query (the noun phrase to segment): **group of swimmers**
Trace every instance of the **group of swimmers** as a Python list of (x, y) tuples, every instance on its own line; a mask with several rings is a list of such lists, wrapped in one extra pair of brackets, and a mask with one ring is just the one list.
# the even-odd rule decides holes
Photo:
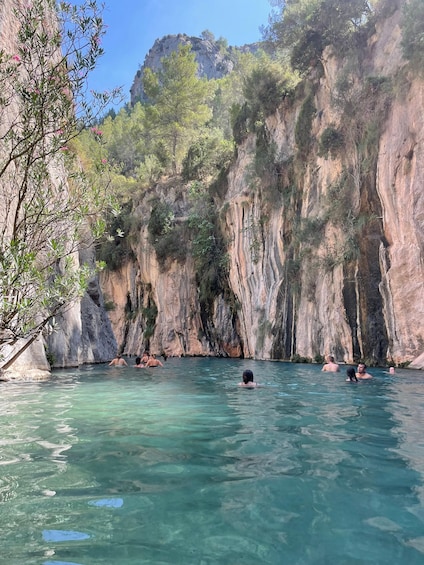
[[(346, 381), (357, 382), (360, 380), (372, 379), (372, 375), (371, 375), (366, 371), (367, 367), (365, 363), (359, 363), (357, 367), (357, 371), (351, 367), (346, 370), (346, 374), (347, 376)], [(323, 366), (322, 371), (325, 372), (340, 372), (340, 367), (335, 361), (333, 355), (327, 355), (326, 362)]]
[[(147, 353), (149, 352), (144, 352), (142, 356), (136, 357), (134, 368), (140, 368), (163, 367), (162, 362), (153, 354)], [(127, 362), (122, 357), (120, 354), (117, 354), (115, 358), (109, 363), (109, 366), (128, 366)]]
[[(367, 368), (366, 364), (361, 362), (357, 367), (357, 372), (353, 367), (349, 367), (346, 371), (347, 376), (346, 381), (357, 382), (360, 380), (372, 379), (372, 375), (366, 371)], [(335, 361), (333, 355), (327, 355), (326, 362), (323, 366), (322, 371), (327, 372), (340, 372), (340, 367)], [(395, 371), (394, 367), (390, 367), (389, 373), (394, 375)]]
[[(346, 382), (357, 382), (360, 380), (364, 380), (371, 379), (373, 376), (366, 371), (367, 367), (366, 364), (361, 362), (357, 367), (357, 372), (353, 367), (349, 367), (346, 371)], [(163, 367), (161, 361), (157, 359), (155, 355), (144, 352), (142, 357), (136, 357), (134, 367), (138, 368), (159, 367), (157, 366)], [(252, 370), (245, 370), (242, 375), (242, 381), (238, 385), (242, 387), (253, 388), (260, 386), (254, 380), (254, 376)], [(328, 355), (325, 363), (322, 368), (322, 372), (340, 372), (340, 367), (335, 361), (333, 355)], [(127, 362), (118, 354), (109, 364), (109, 366), (127, 366)], [(390, 367), (390, 375), (395, 373), (394, 367)]]
[[(349, 367), (346, 371), (346, 382), (357, 382), (360, 380), (364, 380), (371, 379), (373, 376), (366, 371), (367, 367), (366, 364), (362, 362), (358, 364), (356, 372), (353, 367)], [(242, 387), (253, 388), (259, 386), (254, 380), (253, 372), (250, 370), (244, 370), (242, 377), (242, 381), (238, 385)], [(340, 367), (335, 361), (333, 355), (328, 355), (326, 361), (322, 369), (323, 372), (340, 372)], [(390, 367), (389, 373), (394, 375), (395, 371), (394, 367)]]

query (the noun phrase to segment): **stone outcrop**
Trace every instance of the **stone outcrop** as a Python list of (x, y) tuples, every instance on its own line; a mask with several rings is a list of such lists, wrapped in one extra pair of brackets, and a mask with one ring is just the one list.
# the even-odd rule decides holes
[[(101, 274), (101, 284), (107, 303), (113, 303), (114, 307), (108, 314), (120, 349), (126, 353), (136, 355), (146, 349), (169, 356), (195, 355), (200, 356), (240, 356), (242, 352), (238, 333), (233, 326), (233, 321), (228, 305), (222, 300), (218, 300), (215, 310), (214, 319), (206, 326), (202, 319), (198, 296), (196, 280), (192, 259), (188, 257), (182, 264), (176, 261), (169, 262), (164, 266), (159, 263), (148, 235), (148, 219), (150, 218), (152, 190), (134, 211), (134, 216), (140, 220), (140, 229), (137, 246), (135, 252), (137, 258), (135, 262), (127, 262), (118, 270), (112, 272), (104, 270)], [(154, 195), (173, 206), (177, 220), (184, 220), (187, 211), (186, 188), (178, 179), (171, 180), (155, 187)]]
[[(229, 171), (227, 192), (215, 200), (227, 246), (229, 261), (228, 285), (238, 307), (234, 308), (223, 295), (217, 296), (211, 313), (202, 312), (192, 262), (169, 261), (165, 268), (159, 266), (145, 226), (141, 227), (135, 249), (136, 261), (124, 265), (118, 272), (102, 274), (102, 288), (117, 307), (110, 315), (119, 346), (129, 353), (138, 353), (146, 344), (146, 307), (154, 303), (157, 315), (149, 322), (148, 343), (153, 351), (170, 355), (225, 355), (269, 359), (287, 359), (295, 355), (312, 358), (331, 353), (340, 361), (352, 362), (361, 358), (370, 363), (411, 363), (415, 368), (424, 367), (424, 200), (422, 187), (424, 182), (424, 81), (406, 73), (400, 50), (399, 10), (380, 25), (369, 43), (362, 74), (369, 89), (354, 83), (350, 95), (358, 91), (357, 108), (363, 127), (379, 113), (379, 134), (373, 146), (362, 152), (354, 128), (346, 126), (344, 151), (323, 155), (318, 142), (329, 128), (343, 129), (342, 113), (334, 105), (338, 77), (343, 71), (343, 62), (329, 50), (324, 53), (323, 74), (315, 80), (312, 90), (298, 93), (295, 103), (287, 99), (266, 122), (266, 134), (279, 159), (270, 168), (279, 179), (272, 191), (265, 175), (252, 185), (252, 165), (258, 143), (251, 133), (237, 149), (237, 158)], [(308, 133), (311, 143), (301, 158), (296, 126), (308, 95), (314, 108)], [(151, 192), (178, 210), (185, 193), (173, 193), (160, 183)], [(390, 100), (375, 95), (375, 78), (393, 80)], [(147, 197), (135, 212), (143, 218), (150, 218), (151, 202)]]
[(153, 46), (149, 51), (145, 58), (143, 65), (136, 74), (130, 90), (132, 106), (138, 101), (145, 101), (146, 97), (143, 88), (142, 80), (145, 68), (149, 68), (156, 72), (161, 66), (161, 62), (162, 58), (167, 57), (181, 46), (189, 45), (195, 54), (195, 58), (198, 65), (198, 76), (210, 79), (219, 79), (231, 72), (234, 67), (234, 56), (237, 51), (242, 52), (249, 51), (253, 52), (257, 51), (259, 44), (253, 44), (240, 47), (231, 47), (223, 49), (213, 38), (209, 39), (178, 34), (179, 35), (168, 35), (156, 40)]
[[(98, 276), (94, 276), (89, 283), (87, 291), (82, 298), (71, 305), (55, 319), (56, 329), (45, 337), (45, 345), (48, 355), (53, 367), (66, 367), (77, 366), (87, 363), (101, 363), (109, 360), (115, 356), (117, 351), (117, 343), (105, 307), (103, 294), (100, 287)], [(78, 255), (78, 262), (94, 266), (95, 254), (92, 248), (80, 251)]]

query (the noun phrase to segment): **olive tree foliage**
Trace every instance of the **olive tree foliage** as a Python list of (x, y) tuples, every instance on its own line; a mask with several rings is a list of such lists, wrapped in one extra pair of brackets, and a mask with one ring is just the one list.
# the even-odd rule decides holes
[[(23, 337), (30, 344), (53, 317), (63, 310), (85, 291), (88, 279), (92, 274), (86, 266), (80, 267), (75, 255), (83, 239), (89, 243), (103, 232), (104, 224), (99, 213), (108, 205), (102, 178), (106, 164), (100, 162), (97, 173), (98, 185), (91, 184), (76, 162), (72, 144), (73, 140), (119, 93), (100, 94), (92, 93), (91, 103), (86, 102), (87, 77), (102, 54), (101, 39), (104, 32), (101, 10), (94, 0), (90, 0), (77, 7), (65, 2), (57, 5), (54, 0), (34, 0), (29, 3), (16, 3), (13, 15), (17, 30), (13, 52), (0, 50), (0, 348), (14, 344)], [(2, 366), (6, 369), (15, 359), (16, 355)]]
[(155, 72), (148, 68), (144, 72), (143, 85), (150, 102), (146, 109), (147, 130), (151, 132), (153, 144), (157, 142), (157, 155), (165, 160), (167, 152), (170, 156), (173, 173), (178, 173), (188, 146), (196, 136), (198, 131), (211, 117), (211, 111), (208, 102), (212, 95), (211, 87), (207, 80), (197, 77), (197, 64), (195, 60), (195, 54), (191, 51), (190, 46), (180, 46), (177, 50), (161, 60), (161, 68)]
[(355, 33), (367, 23), (373, 13), (373, 2), (366, 0), (273, 0), (275, 8), (268, 27), (264, 33), (267, 38), (277, 43), (280, 47), (289, 48), (291, 52), (291, 61), (293, 68), (304, 74), (320, 60), (324, 47), (331, 45), (342, 51), (346, 51), (351, 46)]

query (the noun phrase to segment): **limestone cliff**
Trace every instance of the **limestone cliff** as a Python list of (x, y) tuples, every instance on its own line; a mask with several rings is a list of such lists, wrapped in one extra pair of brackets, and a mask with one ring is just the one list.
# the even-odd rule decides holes
[[(45, 347), (52, 367), (73, 367), (88, 363), (100, 363), (108, 361), (115, 356), (117, 349), (117, 344), (110, 321), (106, 313), (103, 295), (97, 274), (90, 280), (87, 291), (82, 298), (73, 304), (58, 316), (55, 321), (56, 330), (45, 335)], [(94, 267), (95, 254), (92, 248), (80, 251), (76, 260), (83, 264), (88, 264)]]
[[(45, 354), (47, 349), (50, 362), (55, 366), (73, 366), (88, 362), (99, 362), (109, 360), (116, 352), (116, 341), (103, 306), (102, 294), (97, 279), (93, 279), (86, 294), (81, 300), (69, 306), (56, 320), (56, 332), (40, 337), (9, 367), (7, 378), (35, 378), (44, 377), (49, 374), (50, 366)], [(18, 47), (18, 20), (15, 12), (17, 8), (25, 8), (22, 2), (11, 0), (3, 0), (0, 4), (0, 49), (7, 55), (17, 57)], [(11, 210), (22, 196), (13, 192), (14, 183), (9, 184), (7, 175), (3, 175), (0, 184), (2, 197), (0, 219), (2, 238), (10, 237), (10, 219), (14, 214), (8, 214), (6, 208)], [(13, 123), (20, 122), (14, 118), (21, 110), (17, 98), (12, 96), (8, 100), (7, 93), (2, 92), (3, 99), (1, 106), (0, 129), (2, 136)], [(64, 186), (68, 189), (66, 172), (62, 162), (58, 161), (52, 165), (48, 164), (52, 187)], [(0, 344), (0, 357), (2, 364), (13, 358), (25, 343), (21, 341), (13, 347), (4, 343)], [(88, 250), (71, 254), (77, 267), (82, 263), (94, 263), (94, 250)], [(54, 30), (57, 23), (53, 5), (47, 2), (45, 6), (46, 24)], [(18, 177), (19, 171), (13, 173)]]
[[(102, 274), (102, 288), (116, 306), (110, 317), (119, 345), (128, 353), (138, 353), (146, 344), (155, 352), (171, 355), (226, 355), (268, 359), (287, 359), (296, 355), (313, 359), (330, 352), (340, 361), (352, 362), (361, 358), (371, 363), (411, 363), (423, 368), (424, 332), (424, 200), (422, 188), (424, 180), (424, 81), (408, 73), (400, 51), (399, 10), (378, 26), (354, 72), (330, 50), (325, 51), (322, 71), (300, 86), (294, 99), (287, 99), (265, 122), (262, 133), (274, 155), (265, 168), (252, 174), (260, 145), (259, 135), (249, 134), (237, 148), (237, 157), (229, 170), (226, 187), (213, 195), (229, 259), (227, 292), (217, 292), (213, 306), (206, 311), (199, 299), (199, 272), (196, 277), (190, 254), (160, 265), (148, 234), (147, 223), (151, 213), (153, 196), (172, 205), (176, 220), (183, 222), (187, 211), (186, 193), (177, 181), (156, 185), (134, 212), (141, 218), (133, 262), (128, 262), (118, 271)], [(349, 87), (342, 90), (340, 78), (349, 75)]]
[(198, 75), (210, 79), (216, 79), (221, 78), (233, 70), (234, 66), (234, 56), (237, 51), (241, 52), (248, 51), (255, 52), (258, 48), (258, 44), (253, 44), (240, 47), (233, 47), (225, 48), (212, 38), (204, 38), (189, 36), (185, 34), (180, 34), (176, 35), (168, 35), (156, 40), (153, 46), (149, 51), (140, 70), (137, 72), (130, 90), (131, 98), (131, 104), (134, 105), (137, 101), (146, 99), (143, 89), (142, 79), (144, 73), (144, 69), (149, 68), (156, 72), (161, 66), (161, 59), (168, 56), (173, 52), (177, 50), (179, 46), (189, 45), (195, 54), (196, 61), (198, 65)]
[(136, 262), (128, 262), (115, 272), (105, 271), (101, 273), (101, 284), (107, 301), (114, 304), (109, 315), (119, 347), (126, 353), (136, 354), (147, 348), (153, 351), (171, 356), (194, 355), (222, 355), (241, 356), (241, 351), (239, 333), (234, 326), (234, 321), (228, 306), (222, 298), (218, 298), (212, 319), (206, 321), (202, 319), (193, 262), (189, 255), (184, 261), (169, 261), (163, 266), (159, 262), (149, 237), (148, 226), (153, 196), (171, 204), (175, 212), (177, 221), (184, 221), (188, 209), (186, 187), (177, 179), (171, 179), (152, 190), (136, 208), (134, 214), (139, 221), (140, 228), (137, 245), (135, 250)]

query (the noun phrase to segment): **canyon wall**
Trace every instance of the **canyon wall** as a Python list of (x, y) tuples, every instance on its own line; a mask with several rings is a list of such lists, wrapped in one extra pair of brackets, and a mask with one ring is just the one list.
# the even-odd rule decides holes
[(160, 184), (146, 193), (143, 200), (133, 211), (140, 225), (136, 244), (134, 248), (136, 260), (126, 262), (121, 269), (114, 271), (103, 271), (100, 276), (103, 293), (108, 304), (113, 304), (113, 308), (108, 312), (120, 350), (128, 354), (137, 354), (146, 349), (169, 356), (197, 355), (240, 356), (242, 352), (239, 335), (229, 307), (221, 297), (217, 297), (212, 319), (202, 320), (201, 309), (199, 302), (195, 271), (192, 258), (188, 256), (183, 262), (167, 261), (165, 265), (159, 262), (149, 236), (148, 225), (153, 200), (159, 199), (171, 203), (177, 220), (186, 221), (188, 207), (186, 186), (178, 179), (172, 179)]
[[(176, 179), (153, 186), (133, 212), (141, 223), (133, 249), (135, 258), (115, 271), (102, 273), (101, 284), (108, 300), (115, 304), (109, 315), (120, 349), (133, 355), (145, 348), (168, 355), (216, 355), (267, 359), (314, 358), (331, 353), (340, 361), (353, 362), (362, 359), (374, 364), (395, 363), (424, 368), (424, 168), (423, 164), (424, 81), (408, 72), (400, 52), (400, 14), (398, 10), (378, 26), (344, 101), (344, 111), (340, 106), (340, 79), (347, 65), (329, 50), (324, 51), (323, 72), (297, 90), (295, 99), (284, 100), (275, 113), (267, 118), (264, 129), (269, 147), (273, 146), (274, 161), (260, 173), (252, 173), (258, 149), (258, 137), (250, 133), (237, 148), (237, 156), (228, 173), (226, 189), (213, 196), (221, 230), (227, 244), (229, 293), (217, 293), (213, 306), (206, 312), (199, 300), (199, 281), (191, 257), (159, 263), (147, 231), (154, 197), (168, 203), (174, 210), (175, 221), (184, 222), (187, 214), (187, 189)], [(343, 131), (343, 147), (323, 151), (319, 142), (330, 131)], [(308, 131), (298, 130), (309, 102), (311, 109)], [(300, 147), (303, 132), (307, 134), (306, 147)], [(373, 139), (370, 125), (374, 120), (377, 134)], [(390, 96), (384, 89), (390, 83)]]
[[(105, 309), (104, 297), (100, 287), (98, 275), (94, 275), (89, 282), (87, 290), (81, 299), (77, 300), (55, 318), (55, 330), (45, 334), (44, 339), (44, 345), (49, 361), (53, 367), (74, 367), (88, 363), (102, 363), (111, 360), (117, 353), (117, 342), (109, 318)], [(94, 271), (95, 255), (94, 248), (81, 249), (75, 257), (77, 264), (90, 265)]]
[[(91, 281), (87, 292), (81, 300), (77, 300), (55, 318), (55, 330), (49, 333), (45, 332), (28, 347), (7, 370), (7, 378), (43, 378), (50, 373), (50, 365), (59, 367), (76, 366), (83, 363), (107, 361), (116, 354), (117, 345), (110, 322), (106, 314), (98, 279), (94, 277)], [(6, 54), (19, 60), (17, 54), (18, 23), (15, 14), (15, 8), (25, 9), (26, 3), (12, 0), (3, 0), (0, 4), (0, 47)], [(2, 200), (0, 218), (1, 232), (5, 242), (11, 231), (9, 223), (13, 213), (8, 214), (8, 210), (16, 208), (19, 195), (13, 193), (13, 178), (15, 172), (10, 175), (11, 183), (4, 174), (0, 182)], [(2, 103), (0, 110), (0, 131), (4, 133), (20, 112), (19, 102), (15, 97)], [(57, 160), (54, 166), (48, 165), (52, 186), (67, 186), (67, 173), (61, 161)], [(3, 365), (25, 346), (25, 340), (21, 340), (16, 344), (0, 343), (0, 358)], [(71, 253), (76, 269), (82, 264), (94, 264), (94, 249)], [(49, 11), (53, 5), (46, 3), (46, 20), (53, 30), (56, 24), (56, 14)]]

